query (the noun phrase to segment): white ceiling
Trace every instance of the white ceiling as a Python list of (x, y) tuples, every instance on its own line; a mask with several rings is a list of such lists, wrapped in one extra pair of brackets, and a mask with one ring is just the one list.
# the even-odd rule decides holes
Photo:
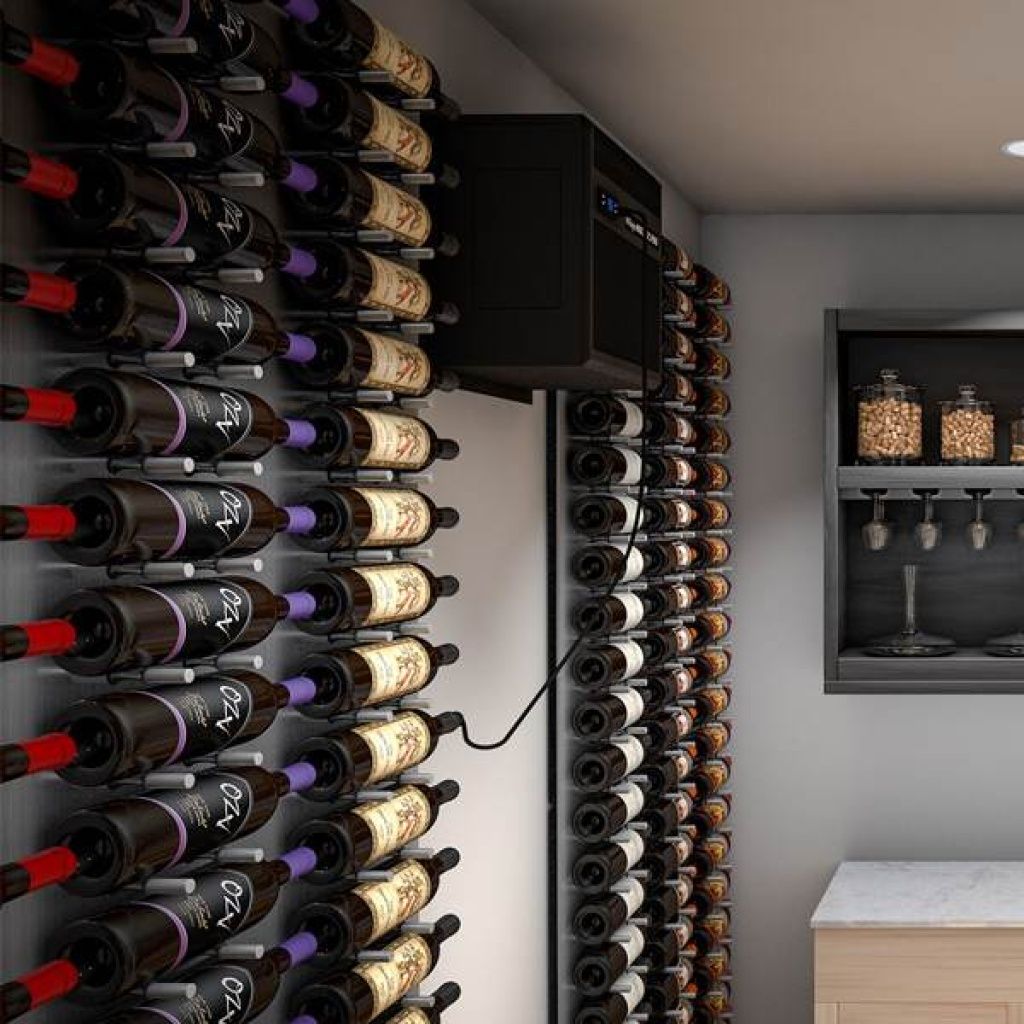
[(470, 0), (474, 5), (684, 195), (704, 211), (1024, 210), (1024, 161), (1001, 156), (998, 146), (1010, 138), (1024, 138), (1024, 0)]

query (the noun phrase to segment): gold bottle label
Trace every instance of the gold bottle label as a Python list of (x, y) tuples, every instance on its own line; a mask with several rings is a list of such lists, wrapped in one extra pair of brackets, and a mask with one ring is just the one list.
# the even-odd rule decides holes
[(674, 848), (679, 865), (685, 864), (689, 860), (693, 853), (693, 844), (692, 839), (688, 836), (682, 836), (676, 839), (670, 841), (670, 845)]
[(722, 427), (716, 424), (711, 424), (708, 429), (708, 439), (705, 447), (708, 452), (716, 454), (724, 454), (731, 448), (731, 438), (727, 431)]
[(394, 565), (366, 567), (353, 567), (352, 571), (365, 581), (371, 592), (371, 607), (363, 624), (368, 626), (388, 622), (403, 621), (415, 618), (423, 614), (430, 605), (431, 597), (430, 579), (420, 567), (411, 563), (399, 563)]
[(359, 409), (358, 413), (368, 425), (371, 435), (370, 446), (364, 463), (366, 467), (417, 470), (426, 465), (430, 458), (431, 439), (426, 425), (416, 418), (402, 415)]
[(722, 501), (715, 499), (707, 499), (705, 502), (705, 508), (707, 515), (708, 522), (707, 529), (719, 529), (723, 528), (728, 524), (731, 514), (728, 506)]
[(433, 84), (433, 72), (430, 63), (390, 30), (375, 19), (371, 19), (374, 31), (373, 45), (364, 59), (364, 68), (388, 71), (393, 77), (395, 87), (410, 96), (420, 98), (426, 96)]
[(432, 956), (430, 947), (420, 935), (407, 935), (383, 947), (393, 955), (391, 961), (360, 964), (352, 972), (363, 979), (371, 990), (373, 1002), (372, 1016), (376, 1016), (397, 1002), (428, 975), (432, 966)]
[(698, 888), (702, 896), (712, 903), (720, 903), (728, 898), (729, 890), (729, 877), (721, 871), (706, 876), (699, 881)]
[(726, 577), (720, 574), (708, 574), (703, 578), (703, 582), (707, 591), (710, 602), (715, 604), (723, 602), (728, 596), (732, 587)]
[(704, 802), (701, 807), (701, 812), (712, 830), (719, 829), (729, 817), (730, 809), (729, 803), (722, 797), (711, 797)]
[(426, 499), (416, 491), (403, 489), (353, 487), (354, 491), (366, 501), (371, 513), (371, 526), (362, 544), (370, 547), (405, 546), (416, 543), (424, 539), (430, 531), (431, 511)]
[(719, 415), (723, 416), (729, 412), (730, 406), (729, 398), (722, 389), (712, 387), (704, 390), (701, 400), (697, 403), (701, 412), (707, 415)]
[(716, 940), (720, 940), (728, 936), (730, 920), (728, 915), (724, 909), (719, 908), (705, 915), (702, 920), (702, 930), (708, 935)]
[(353, 889), (353, 894), (362, 900), (370, 912), (373, 924), (368, 941), (372, 942), (391, 931), (420, 911), (428, 902), (432, 893), (431, 877), (418, 861), (402, 861), (394, 870), (390, 881), (362, 884)]
[(372, 112), (372, 121), (364, 142), (365, 148), (386, 150), (394, 156), (396, 162), (406, 169), (415, 172), (423, 172), (430, 163), (432, 155), (432, 144), (430, 138), (422, 128), (392, 108), (372, 97), (367, 96)]
[(428, 357), (418, 345), (366, 331), (361, 331), (369, 346), (371, 355), (371, 364), (362, 382), (362, 386), (396, 391), (404, 394), (421, 395), (427, 391), (430, 382), (431, 366)]
[[(691, 504), (685, 500), (676, 498), (670, 500), (670, 504), (672, 511), (672, 518), (671, 523), (672, 527), (679, 529), (684, 529), (692, 523), (696, 514)], [(689, 466), (689, 463), (684, 460), (678, 460), (684, 465)]]
[(701, 619), (704, 623), (710, 636), (713, 641), (721, 640), (728, 634), (731, 624), (728, 616), (720, 612), (709, 612), (701, 614)]
[(698, 692), (697, 698), (702, 712), (706, 717), (716, 717), (728, 709), (731, 697), (730, 692), (726, 687), (707, 687)]
[(712, 721), (704, 724), (701, 729), (701, 733), (706, 745), (711, 753), (720, 753), (727, 745), (730, 738), (730, 730), (726, 724), (718, 721)]
[(370, 208), (363, 221), (364, 228), (390, 231), (402, 241), (414, 246), (424, 246), (432, 231), (432, 220), (428, 209), (418, 198), (403, 190), (395, 187), (373, 175), (368, 175), (371, 184), (372, 196)]
[(395, 1016), (389, 1019), (389, 1024), (432, 1024), (424, 1011), (415, 1007), (410, 1007), (404, 1009)]
[(719, 678), (727, 672), (731, 661), (728, 651), (707, 651), (702, 654), (701, 659), (705, 673), (710, 678)]
[(716, 866), (725, 862), (729, 854), (730, 846), (728, 838), (720, 833), (705, 838), (700, 845), (700, 851), (706, 859)]
[(357, 806), (351, 813), (361, 818), (371, 832), (372, 842), (370, 863), (374, 863), (400, 849), (408, 843), (421, 835), (429, 828), (431, 820), (431, 807), (425, 795), (412, 785), (397, 790), (391, 799)]
[(721, 760), (706, 760), (700, 765), (699, 776), (708, 792), (716, 792), (722, 789), (728, 782), (730, 775), (728, 764)]
[(710, 537), (705, 540), (709, 554), (709, 562), (714, 565), (720, 565), (729, 560), (731, 552), (728, 542), (722, 538), (716, 537)]
[(371, 268), (372, 277), (369, 290), (364, 299), (364, 304), (370, 307), (388, 311), (403, 319), (420, 320), (426, 316), (431, 304), (431, 291), (424, 277), (410, 268), (368, 252), (361, 251)]
[(429, 681), (432, 669), (430, 658), (422, 644), (414, 638), (403, 638), (397, 640), (359, 646), (351, 649), (368, 667), (371, 677), (370, 691), (365, 702), (368, 706), (376, 704), (418, 691)]
[(393, 777), (424, 760), (428, 756), (431, 746), (431, 733), (424, 719), (417, 712), (409, 711), (398, 715), (391, 721), (358, 726), (352, 730), (366, 743), (371, 755), (371, 770), (366, 780), (368, 784)]
[(713, 461), (709, 461), (704, 464), (707, 477), (707, 490), (712, 491), (723, 491), (728, 487), (730, 480), (730, 475), (728, 469), (724, 464)]

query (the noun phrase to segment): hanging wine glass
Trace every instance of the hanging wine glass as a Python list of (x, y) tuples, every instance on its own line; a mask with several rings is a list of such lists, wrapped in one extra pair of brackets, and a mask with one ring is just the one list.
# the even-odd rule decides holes
[(923, 502), (922, 518), (914, 530), (914, 538), (917, 545), (921, 550), (927, 552), (935, 550), (941, 542), (943, 529), (942, 524), (934, 519), (934, 496), (937, 491), (919, 491), (918, 493)]
[(865, 648), (865, 653), (869, 655), (891, 657), (931, 657), (951, 654), (955, 652), (956, 646), (952, 639), (929, 634), (917, 629), (916, 602), (917, 565), (907, 563), (903, 568), (904, 592), (904, 625), (900, 632), (874, 641)]
[(862, 540), (865, 547), (868, 551), (879, 552), (885, 550), (891, 542), (892, 536), (892, 525), (885, 520), (884, 491), (875, 490), (867, 492), (872, 498), (873, 504), (872, 519), (862, 527)]
[(984, 516), (983, 501), (988, 490), (970, 490), (974, 505), (974, 517), (968, 524), (966, 531), (967, 540), (972, 549), (979, 552), (987, 548), (991, 543), (993, 532), (991, 524), (985, 521)]

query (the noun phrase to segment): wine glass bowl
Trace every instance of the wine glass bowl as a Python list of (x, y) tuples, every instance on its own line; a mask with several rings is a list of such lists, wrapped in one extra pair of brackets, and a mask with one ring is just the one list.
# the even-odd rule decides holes
[(872, 518), (863, 526), (861, 531), (862, 541), (866, 549), (873, 552), (880, 552), (886, 550), (891, 543), (893, 534), (892, 524), (885, 520), (884, 497), (884, 492), (880, 491), (869, 492), (873, 502)]

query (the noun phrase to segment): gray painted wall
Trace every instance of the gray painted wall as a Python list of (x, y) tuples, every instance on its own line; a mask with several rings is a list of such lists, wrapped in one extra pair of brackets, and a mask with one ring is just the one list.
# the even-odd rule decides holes
[(734, 323), (735, 561), (734, 779), (736, 1004), (738, 1018), (749, 1024), (798, 1024), (811, 1021), (811, 945), (807, 921), (836, 863), (844, 859), (1020, 859), (1024, 852), (1024, 744), (1020, 743), (1021, 697), (988, 696), (826, 696), (822, 693), (822, 308), (833, 306), (944, 307), (1024, 307), (1024, 216), (720, 216), (705, 217), (702, 228), (703, 258), (730, 280), (735, 296)]

